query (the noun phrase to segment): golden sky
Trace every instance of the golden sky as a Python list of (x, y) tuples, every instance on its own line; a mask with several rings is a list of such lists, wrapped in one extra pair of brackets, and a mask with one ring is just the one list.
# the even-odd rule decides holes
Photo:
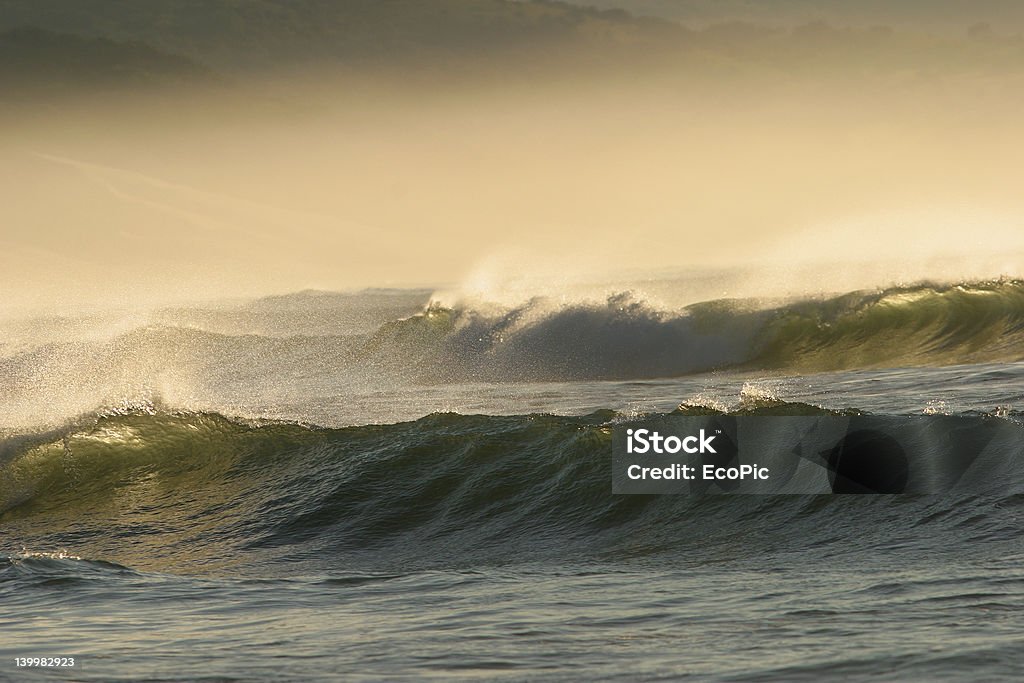
[(896, 279), (926, 275), (929, 259), (984, 259), (993, 274), (1018, 270), (1022, 208), (1019, 174), (1024, 158), (1013, 77), (890, 83), (824, 77), (809, 82), (680, 80), (669, 70), (632, 80), (625, 71), (613, 75), (526, 80), (507, 85), (498, 80), (351, 79), (324, 72), (304, 79), (256, 80), (223, 92), (196, 89), (59, 104), (6, 116), (0, 134), (0, 280), (6, 313), (37, 306), (71, 310), (87, 304), (118, 305), (323, 288), (458, 284), (488, 263), (558, 275), (571, 271), (597, 278), (616, 272), (732, 266), (753, 269), (779, 263), (899, 262), (878, 277)]

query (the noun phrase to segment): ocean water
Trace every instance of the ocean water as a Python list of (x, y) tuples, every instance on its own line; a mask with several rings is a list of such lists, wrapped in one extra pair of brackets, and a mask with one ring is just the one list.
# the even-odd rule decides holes
[[(1024, 283), (1004, 280), (882, 289), (784, 302), (712, 301), (667, 310), (629, 293), (573, 303), (538, 299), (513, 306), (440, 306), (424, 291), (376, 290), (352, 294), (308, 293), (214, 306), (5, 322), (0, 335), (0, 680), (166, 681), (331, 680), (1021, 680), (1024, 666)], [(616, 496), (611, 493), (611, 429), (672, 411), (683, 414), (818, 415), (847, 412), (911, 420), (923, 414), (970, 417), (964, 424), (999, 426), (998, 456), (951, 490), (936, 495)], [(15, 657), (72, 657), (73, 669), (18, 668)], [(937, 442), (933, 457), (961, 446)]]

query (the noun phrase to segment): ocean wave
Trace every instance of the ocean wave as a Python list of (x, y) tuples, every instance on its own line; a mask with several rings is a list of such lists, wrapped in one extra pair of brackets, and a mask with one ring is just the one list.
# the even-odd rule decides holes
[(381, 330), (376, 337), (377, 346), (396, 345), (412, 356), (418, 349), (426, 377), (436, 380), (543, 380), (632, 379), (679, 376), (722, 369), (800, 372), (1021, 360), (1024, 355), (1024, 283), (1015, 279), (948, 285), (927, 284), (848, 293), (837, 297), (808, 299), (771, 306), (745, 300), (712, 301), (691, 305), (676, 313), (660, 311), (628, 294), (613, 295), (603, 305), (581, 304), (552, 309), (541, 298), (497, 315), (471, 309), (434, 309)]
[[(609, 410), (578, 417), (546, 415), (496, 416), (433, 414), (414, 422), (327, 429), (284, 423), (250, 424), (214, 414), (124, 414), (104, 416), (59, 435), (11, 448), (0, 469), (0, 520), (8, 537), (27, 547), (56, 542), (82, 556), (106, 559), (140, 569), (223, 569), (254, 553), (267, 553), (286, 562), (372, 559), (383, 548), (390, 560), (426, 564), (443, 552), (447, 560), (529, 552), (560, 552), (576, 544), (598, 553), (603, 548), (628, 546), (636, 553), (682, 550), (705, 541), (715, 529), (728, 529), (750, 515), (776, 519), (775, 540), (805, 548), (841, 515), (846, 523), (940, 527), (952, 537), (983, 537), (999, 543), (1016, 537), (1016, 527), (1002, 527), (996, 508), (1020, 508), (1020, 425), (989, 416), (961, 418), (952, 440), (948, 428), (915, 443), (921, 457), (936, 463), (951, 459), (975, 441), (1000, 452), (988, 457), (975, 474), (945, 496), (908, 496), (907, 504), (854, 504), (842, 495), (823, 501), (813, 496), (616, 496), (611, 494), (611, 431), (622, 417)], [(767, 405), (737, 410), (734, 414), (823, 414), (815, 406)], [(768, 527), (740, 523), (735, 529)]]
[(430, 311), (403, 324), (436, 327), (429, 317), (446, 316), (452, 329), (431, 352), (432, 377), (445, 379), (519, 380), (636, 379), (679, 376), (725, 369), (797, 373), (911, 366), (941, 366), (990, 361), (1014, 361), (1024, 359), (1024, 283), (1012, 280), (981, 283), (900, 287), (764, 306), (753, 301), (725, 300), (694, 304), (677, 313), (659, 311), (626, 295), (613, 296), (603, 305), (578, 305), (536, 315), (537, 303), (528, 304), (495, 318), (472, 310)]
[(0, 381), (4, 388), (0, 417), (3, 427), (57, 425), (96, 406), (151, 400), (176, 408), (239, 414), (244, 403), (270, 414), (279, 406), (314, 404), (344, 396), (444, 384), (653, 379), (723, 371), (788, 376), (824, 371), (1021, 361), (1024, 357), (1024, 281), (1002, 280), (948, 285), (925, 284), (770, 304), (751, 300), (710, 301), (667, 312), (639, 296), (621, 292), (600, 302), (565, 303), (541, 297), (511, 308), (483, 305), (429, 306), (417, 315), (387, 322), (371, 334), (270, 336), (225, 334), (197, 328), (146, 326), (104, 338), (68, 338), (14, 350), (0, 358)]
[(1024, 282), (1015, 279), (984, 282), (888, 288), (880, 291), (856, 292), (826, 300), (800, 302), (776, 309), (759, 337), (755, 356), (747, 363), (753, 367), (806, 371), (833, 370), (904, 365), (941, 365), (988, 362), (1014, 362), (1024, 358)]
[(360, 368), (423, 381), (625, 379), (679, 376), (721, 368), (815, 370), (1021, 360), (1024, 356), (1024, 282), (1015, 279), (943, 285), (925, 284), (853, 292), (833, 297), (817, 297), (770, 305), (752, 300), (715, 300), (692, 305), (668, 312), (629, 292), (614, 294), (602, 302), (558, 303), (542, 296), (510, 308), (483, 305), (444, 307), (433, 303), (419, 314), (385, 323), (372, 334), (271, 336), (222, 334), (192, 327), (145, 326), (102, 341), (69, 339), (0, 358), (0, 371), (10, 383), (38, 381), (39, 371), (76, 361), (81, 375), (86, 367), (149, 366), (256, 368), (297, 370), (303, 362), (309, 372)]

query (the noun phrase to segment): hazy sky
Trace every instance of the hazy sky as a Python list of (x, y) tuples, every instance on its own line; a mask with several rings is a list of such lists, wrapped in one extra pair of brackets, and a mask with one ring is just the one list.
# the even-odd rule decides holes
[(532, 271), (544, 278), (732, 266), (759, 268), (781, 263), (896, 262), (881, 278), (927, 276), (929, 259), (983, 261), (992, 274), (1019, 272), (1021, 199), (1018, 176), (1024, 162), (1019, 127), (1019, 75), (994, 71), (944, 78), (948, 65), (936, 64), (934, 72), (859, 77), (857, 69), (822, 68), (812, 76), (758, 75), (756, 60), (734, 79), (711, 57), (683, 74), (672, 68), (579, 69), (515, 79), (515, 63), (476, 79), (396, 73), (374, 78), (324, 69), (298, 78), (240, 81), (225, 89), (179, 89), (136, 96), (96, 97), (7, 112), (0, 129), (0, 285), (5, 313), (39, 305), (72, 310), (92, 302), (104, 305), (327, 288), (457, 284), (498, 263), (494, 281)]

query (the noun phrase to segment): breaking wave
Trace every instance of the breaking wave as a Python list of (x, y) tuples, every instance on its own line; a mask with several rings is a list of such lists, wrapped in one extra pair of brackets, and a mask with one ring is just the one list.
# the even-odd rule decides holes
[(432, 307), (420, 315), (383, 326), (363, 350), (374, 354), (386, 351), (418, 362), (426, 378), (436, 381), (474, 380), (495, 381), (524, 380), (634, 379), (679, 376), (725, 368), (803, 372), (917, 365), (938, 365), (1024, 360), (1024, 281), (1002, 281), (899, 287), (765, 306), (746, 300), (718, 300), (692, 305), (673, 313), (658, 310), (626, 293), (612, 296), (603, 305), (583, 304), (553, 308), (542, 298), (498, 314), (469, 309)]
[(0, 409), (0, 425), (55, 425), (104, 404), (159, 399), (172, 408), (245, 414), (238, 401), (280, 406), (372, 390), (447, 383), (618, 380), (676, 377), (722, 370), (785, 375), (834, 370), (1017, 361), (1024, 359), (1024, 281), (1000, 280), (949, 285), (914, 285), (772, 304), (750, 300), (708, 301), (669, 311), (624, 292), (600, 302), (565, 304), (541, 297), (511, 308), (481, 305), (444, 307), (434, 304), (411, 316), (386, 322), (370, 332), (296, 334), (295, 312), (276, 333), (227, 334), (192, 326), (148, 325), (111, 334), (49, 339), (29, 347), (12, 344), (0, 357), (0, 377), (5, 393)]

